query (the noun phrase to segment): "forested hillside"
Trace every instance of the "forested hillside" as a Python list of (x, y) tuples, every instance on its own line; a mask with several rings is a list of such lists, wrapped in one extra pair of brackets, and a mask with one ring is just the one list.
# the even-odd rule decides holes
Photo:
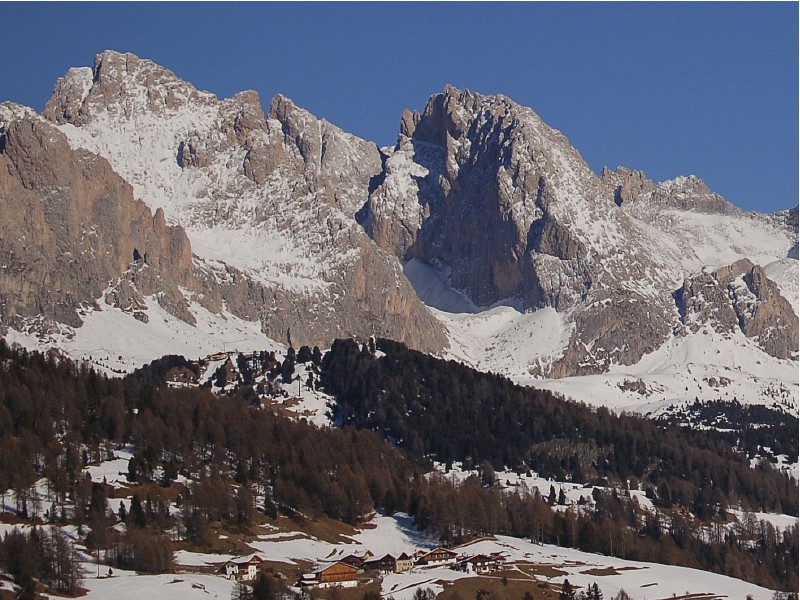
[(660, 501), (690, 509), (703, 518), (719, 515), (728, 505), (741, 505), (748, 509), (798, 514), (797, 484), (765, 463), (752, 469), (747, 454), (734, 448), (730, 437), (715, 430), (700, 431), (636, 416), (617, 415), (604, 408), (594, 408), (561, 399), (549, 392), (521, 387), (498, 375), (481, 373), (453, 361), (442, 361), (388, 340), (378, 340), (376, 345), (381, 357), (351, 341), (337, 341), (323, 361), (322, 384), (337, 400), (337, 416), (342, 424), (379, 431), (416, 459), (431, 458), (444, 463), (459, 461), (476, 465), (487, 460), (496, 468), (533, 469), (545, 476), (582, 483), (606, 480), (619, 484), (641, 481), (643, 487), (652, 487)]
[[(794, 589), (797, 584), (798, 527), (780, 530), (766, 522), (733, 524), (728, 506), (788, 512), (797, 510), (796, 484), (767, 464), (753, 468), (720, 437), (589, 408), (420, 354), (381, 339), (374, 351), (350, 341), (337, 342), (321, 362), (323, 383), (336, 398), (342, 426), (320, 428), (249, 402), (240, 385), (231, 396), (202, 387), (169, 387), (162, 376), (172, 367), (193, 368), (172, 358), (124, 379), (110, 379), (63, 359), (11, 348), (0, 340), (0, 489), (15, 501), (15, 522), (73, 524), (89, 550), (102, 550), (109, 564), (146, 572), (165, 572), (173, 568), (171, 548), (182, 543), (200, 549), (212, 546), (211, 525), (220, 524), (247, 532), (257, 522), (285, 515), (302, 522), (328, 516), (354, 525), (376, 509), (388, 514), (403, 510), (414, 516), (417, 526), (448, 544), (496, 532), (633, 559), (680, 564), (724, 573), (777, 589)], [(522, 488), (503, 488), (494, 472), (505, 467), (536, 471), (560, 481), (590, 482), (584, 504), (572, 505), (552, 486), (550, 496)], [(106, 459), (122, 447), (134, 450), (126, 473), (134, 494), (129, 509), (115, 505), (112, 487), (86, 477), (85, 467)], [(47, 577), (54, 554), (44, 554), (20, 566), (10, 549), (27, 542), (11, 537), (0, 548), (1, 566), (22, 584)], [(473, 463), (479, 475), (459, 482), (428, 471), (433, 457), (443, 462)], [(630, 490), (640, 487), (653, 499), (654, 510), (641, 505)], [(46, 504), (33, 489), (48, 489)], [(284, 376), (279, 365), (272, 366), (276, 378)], [(58, 585), (74, 586), (74, 578)]]
[[(780, 587), (797, 579), (797, 528), (781, 534), (766, 523), (761, 530), (720, 535), (720, 524), (727, 523), (730, 506), (798, 514), (798, 483), (763, 460), (753, 469), (745, 452), (733, 448), (729, 435), (713, 430), (700, 431), (671, 423), (613, 413), (557, 398), (549, 392), (520, 387), (497, 375), (481, 373), (453, 361), (442, 361), (388, 340), (378, 340), (372, 349), (349, 340), (338, 340), (323, 360), (322, 384), (337, 400), (336, 415), (341, 425), (380, 431), (422, 465), (432, 460), (448, 464), (458, 461), (491, 475), (460, 484), (434, 477), (425, 484), (423, 496), (413, 496), (411, 510), (420, 524), (450, 541), (466, 535), (506, 532), (591, 551), (617, 552), (626, 557), (700, 567)], [(549, 498), (493, 493), (494, 469), (534, 470), (555, 480), (586, 483), (594, 510), (550, 511), (546, 507), (563, 503), (552, 488)], [(645, 512), (625, 491), (641, 487), (658, 510)]]

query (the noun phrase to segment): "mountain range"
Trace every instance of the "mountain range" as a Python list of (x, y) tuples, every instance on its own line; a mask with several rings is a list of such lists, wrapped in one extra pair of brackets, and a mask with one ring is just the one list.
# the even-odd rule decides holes
[(273, 98), (266, 113), (255, 91), (221, 100), (194, 87), (163, 67), (130, 54), (107, 51), (97, 56), (92, 67), (71, 68), (58, 82), (42, 113), (7, 101), (0, 105), (0, 327), (10, 340), (37, 347), (56, 346), (77, 358), (103, 359), (108, 370), (128, 370), (169, 351), (195, 356), (220, 349), (257, 349), (279, 345), (328, 347), (336, 337), (382, 337), (580, 397), (627, 396), (626, 406), (723, 395), (718, 381), (727, 380), (731, 396), (765, 402), (785, 399), (796, 411), (798, 342), (798, 207), (769, 215), (739, 210), (692, 175), (655, 183), (640, 171), (620, 167), (595, 174), (563, 134), (545, 124), (535, 112), (501, 95), (487, 96), (449, 86), (431, 97), (422, 111), (403, 111), (396, 146), (380, 148), (310, 114), (282, 95)]

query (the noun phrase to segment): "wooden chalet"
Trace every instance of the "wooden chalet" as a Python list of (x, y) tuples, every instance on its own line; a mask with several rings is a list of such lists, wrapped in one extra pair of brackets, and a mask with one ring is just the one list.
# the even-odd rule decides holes
[(396, 560), (390, 553), (378, 559), (371, 560), (364, 563), (364, 569), (367, 571), (376, 571), (382, 574), (396, 573)]
[(416, 564), (422, 566), (434, 566), (452, 564), (456, 562), (458, 556), (457, 553), (445, 548), (441, 547), (424, 554), (417, 559)]
[(484, 574), (489, 572), (497, 566), (496, 560), (492, 557), (481, 554), (464, 559), (453, 565), (454, 569), (468, 573), (473, 573)]
[(364, 570), (365, 566), (365, 560), (361, 557), (355, 554), (351, 554), (341, 559), (340, 562), (356, 567), (360, 571)]
[(185, 367), (173, 367), (166, 373), (165, 378), (167, 384), (173, 387), (195, 385), (198, 381), (197, 375), (191, 370)]
[(304, 575), (300, 583), (301, 586), (322, 588), (331, 587), (355, 587), (357, 584), (358, 568), (354, 566), (340, 561), (332, 564), (325, 568), (315, 573)]
[(374, 557), (374, 554), (368, 550), (360, 555), (356, 554), (352, 554), (340, 559), (339, 563), (340, 562), (354, 566), (361, 571), (365, 570), (365, 565), (367, 561)]

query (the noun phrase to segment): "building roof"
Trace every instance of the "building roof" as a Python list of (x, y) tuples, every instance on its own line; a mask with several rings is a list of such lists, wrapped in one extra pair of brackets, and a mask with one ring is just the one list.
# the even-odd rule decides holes
[(353, 573), (357, 573), (358, 569), (354, 566), (350, 564), (340, 561), (338, 561), (318, 571), (318, 573), (323, 573), (333, 568), (338, 566), (340, 567), (344, 567), (348, 570), (352, 570)]
[(442, 552), (455, 556), (457, 555), (457, 553), (453, 551), (443, 547), (440, 547), (423, 554), (422, 556), (423, 558), (435, 553), (442, 553)]

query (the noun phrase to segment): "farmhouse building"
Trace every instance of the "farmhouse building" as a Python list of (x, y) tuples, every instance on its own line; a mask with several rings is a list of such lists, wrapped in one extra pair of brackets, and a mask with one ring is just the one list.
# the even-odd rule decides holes
[(468, 573), (484, 574), (490, 572), (496, 565), (496, 561), (492, 557), (484, 555), (476, 555), (460, 561), (452, 567), (456, 569)]
[(376, 560), (367, 561), (364, 566), (365, 570), (372, 571), (376, 571), (382, 574), (396, 573), (396, 559), (390, 554), (388, 554)]
[(247, 581), (255, 579), (258, 567), (263, 561), (259, 555), (254, 555), (246, 560), (239, 561), (231, 560), (227, 562), (221, 567), (220, 571), (224, 574), (227, 579), (233, 579), (239, 581)]
[(322, 588), (331, 587), (355, 587), (357, 583), (358, 568), (352, 565), (342, 562), (336, 562), (321, 570), (315, 573), (304, 575), (300, 583), (302, 586)]
[(419, 557), (416, 564), (422, 566), (435, 566), (455, 563), (457, 558), (457, 553), (441, 547), (424, 554)]
[(409, 570), (413, 567), (414, 559), (406, 553), (404, 552), (397, 557), (396, 562), (395, 573), (401, 573)]

